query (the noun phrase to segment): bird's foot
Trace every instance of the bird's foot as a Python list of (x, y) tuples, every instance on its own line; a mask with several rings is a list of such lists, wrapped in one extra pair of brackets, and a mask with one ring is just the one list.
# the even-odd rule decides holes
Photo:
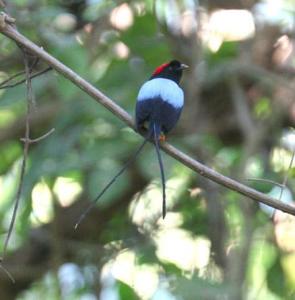
[(159, 141), (162, 142), (166, 142), (167, 138), (166, 137), (162, 132), (159, 137)]

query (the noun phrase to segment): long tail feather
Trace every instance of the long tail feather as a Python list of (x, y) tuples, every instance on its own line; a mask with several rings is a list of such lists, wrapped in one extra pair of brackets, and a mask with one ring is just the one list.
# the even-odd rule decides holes
[(159, 142), (158, 137), (159, 139), (159, 131), (160, 129), (156, 126), (158, 126), (154, 121), (153, 127), (153, 131), (155, 147), (157, 155), (160, 168), (161, 177), (162, 185), (162, 195), (163, 199), (162, 210), (162, 216), (164, 220), (166, 213), (166, 192), (165, 177), (163, 164), (160, 152)]
[(80, 224), (90, 211), (95, 205), (96, 203), (110, 187), (123, 172), (133, 163), (140, 153), (146, 144), (147, 142), (151, 137), (151, 133), (146, 136), (144, 141), (143, 142), (129, 159), (120, 170), (109, 182), (97, 196), (95, 199), (88, 207), (79, 218), (74, 227), (75, 229), (76, 230)]

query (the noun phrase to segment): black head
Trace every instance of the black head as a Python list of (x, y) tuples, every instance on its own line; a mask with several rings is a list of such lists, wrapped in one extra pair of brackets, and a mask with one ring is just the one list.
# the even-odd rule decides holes
[(159, 78), (164, 78), (172, 80), (176, 82), (177, 83), (179, 83), (182, 75), (182, 71), (188, 67), (187, 65), (183, 64), (176, 60), (173, 60), (168, 63), (163, 64), (157, 68), (155, 70), (150, 79)]

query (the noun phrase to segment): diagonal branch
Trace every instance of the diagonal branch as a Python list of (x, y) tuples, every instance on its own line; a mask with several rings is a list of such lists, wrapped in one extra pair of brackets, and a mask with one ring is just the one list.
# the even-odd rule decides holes
[[(129, 114), (118, 105), (96, 88), (68, 67), (49, 54), (42, 48), (38, 46), (21, 34), (8, 22), (10, 17), (2, 14), (0, 22), (0, 32), (9, 38), (26, 48), (38, 57), (46, 62), (50, 66), (70, 81), (89, 95), (96, 101), (104, 106), (127, 125), (135, 130), (134, 122)], [(166, 142), (160, 146), (166, 153), (202, 176), (207, 178), (230, 189), (256, 201), (261, 202), (270, 206), (295, 216), (295, 207), (283, 203), (243, 184), (237, 181), (223, 175), (195, 160)]]

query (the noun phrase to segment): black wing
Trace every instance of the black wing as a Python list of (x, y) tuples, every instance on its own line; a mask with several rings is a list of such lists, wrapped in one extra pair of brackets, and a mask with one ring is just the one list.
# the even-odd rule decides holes
[(135, 118), (136, 120), (136, 126), (137, 130), (141, 133), (145, 133), (147, 130), (147, 124), (144, 123), (149, 122), (150, 118), (153, 109), (153, 105), (151, 102), (154, 100), (144, 100), (142, 101), (137, 101), (136, 106)]
[(149, 122), (155, 122), (161, 126), (161, 130), (166, 134), (174, 128), (181, 114), (182, 108), (177, 108), (165, 101), (160, 98), (155, 98), (153, 99), (149, 99), (145, 100), (137, 101), (136, 108), (136, 126), (139, 132), (147, 132), (148, 126), (144, 123)]

